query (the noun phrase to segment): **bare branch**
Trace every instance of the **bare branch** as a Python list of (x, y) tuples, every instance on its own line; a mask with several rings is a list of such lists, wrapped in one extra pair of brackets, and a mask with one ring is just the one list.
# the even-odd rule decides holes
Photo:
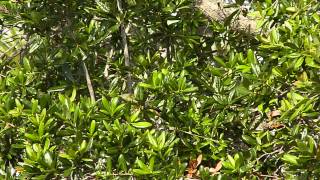
[(95, 103), (95, 96), (93, 88), (89, 74), (88, 70), (84, 61), (82, 61), (82, 66), (85, 74), (87, 85), (89, 91), (90, 97), (93, 103), (94, 101)]
[(268, 153), (266, 153), (257, 158), (256, 161), (258, 161), (266, 156), (269, 156), (277, 153), (281, 153), (283, 148), (283, 146), (280, 147), (280, 148), (272, 152)]
[(106, 64), (103, 75), (105, 75), (103, 76), (107, 79), (109, 75), (109, 62), (107, 61), (111, 61), (113, 54), (114, 50), (113, 46), (109, 52), (108, 58), (106, 62)]
[[(130, 67), (130, 57), (129, 52), (127, 39), (126, 28), (124, 22), (121, 22), (120, 28), (122, 41), (124, 54), (125, 63), (125, 67), (131, 68)], [(127, 80), (128, 93), (132, 93), (132, 86), (131, 73), (129, 72), (128, 71)], [(122, 14), (123, 14), (122, 1), (123, 0), (117, 0), (117, 4), (119, 12)]]

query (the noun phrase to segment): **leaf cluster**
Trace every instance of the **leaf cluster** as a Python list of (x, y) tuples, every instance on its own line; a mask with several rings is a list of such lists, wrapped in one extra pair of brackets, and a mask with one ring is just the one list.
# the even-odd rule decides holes
[[(0, 63), (0, 177), (4, 179), (130, 179), (176, 179), (180, 178), (223, 179), (237, 178), (250, 179), (277, 178), (298, 178), (306, 179), (320, 176), (319, 104), (320, 82), (319, 75), (320, 61), (319, 56), (320, 46), (319, 39), (320, 5), (315, 0), (295, 1), (279, 0), (275, 1), (267, 0), (252, 1), (248, 16), (255, 16), (261, 32), (251, 35), (230, 28), (233, 16), (228, 17), (228, 22), (217, 22), (209, 20), (195, 6), (195, 2), (191, 0), (105, 0), (33, 1), (32, 0), (0, 2)], [(125, 63), (125, 43), (128, 47), (130, 63)], [(91, 98), (88, 89), (91, 85), (95, 93), (95, 101)], [(244, 1), (237, 1), (235, 7), (241, 8)], [(88, 70), (88, 75), (83, 69), (83, 63)]]

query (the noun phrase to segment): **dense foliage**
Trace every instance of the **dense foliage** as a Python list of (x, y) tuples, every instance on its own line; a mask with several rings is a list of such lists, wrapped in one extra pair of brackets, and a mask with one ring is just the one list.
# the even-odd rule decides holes
[(41, 179), (60, 179), (67, 177), (74, 179), (126, 179), (130, 178), (145, 179), (173, 179), (188, 177), (205, 179), (236, 178), (250, 179), (277, 178), (303, 178), (320, 177), (320, 113), (320, 72), (320, 4), (315, 0), (266, 0), (252, 1), (248, 16), (254, 16), (260, 28), (259, 32), (253, 33), (235, 29), (229, 26), (241, 11), (243, 1), (239, 0), (233, 7), (239, 10), (223, 22), (210, 20), (196, 8), (194, 0), (67, 0), (23, 0), (19, 1), (0, 1), (0, 72), (0, 179), (28, 178)]

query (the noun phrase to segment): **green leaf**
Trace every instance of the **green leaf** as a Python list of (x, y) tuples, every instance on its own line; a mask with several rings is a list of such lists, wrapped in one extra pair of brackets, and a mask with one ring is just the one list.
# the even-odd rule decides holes
[(33, 99), (31, 100), (32, 104), (32, 114), (36, 113), (38, 109), (38, 100)]
[(42, 110), (40, 116), (40, 122), (44, 122), (47, 114), (46, 108), (45, 108), (43, 109)]
[(31, 68), (29, 60), (26, 58), (25, 59), (24, 57), (23, 62), (24, 67), (27, 72), (31, 71)]
[(111, 174), (112, 172), (112, 157), (108, 156), (107, 155), (106, 162), (106, 168), (107, 174)]
[(39, 141), (40, 140), (38, 135), (36, 134), (31, 134), (27, 133), (26, 132), (25, 137), (33, 141)]
[(44, 155), (44, 160), (46, 164), (50, 167), (52, 166), (53, 161), (50, 153), (48, 152), (47, 151)]
[(165, 144), (166, 136), (164, 130), (158, 138), (159, 146), (160, 151), (162, 148), (163, 150), (163, 148)]
[(308, 57), (305, 58), (305, 62), (307, 66), (316, 68), (320, 69), (320, 65), (319, 65), (315, 63), (313, 58), (308, 56)]
[(241, 151), (240, 153), (236, 153), (234, 157), (235, 163), (235, 168), (238, 169), (239, 169), (243, 162), (243, 159)]
[(96, 121), (94, 120), (91, 121), (90, 130), (90, 135), (92, 136), (94, 133), (96, 126)]
[(145, 175), (152, 174), (152, 171), (148, 169), (134, 169), (132, 170), (134, 174), (139, 175)]
[(222, 162), (223, 167), (225, 167), (227, 169), (233, 170), (236, 168), (229, 162), (223, 161), (225, 162)]
[(294, 65), (294, 69), (297, 70), (300, 68), (304, 61), (304, 57), (299, 57), (301, 58), (297, 59)]
[(91, 33), (95, 26), (97, 21), (93, 19), (92, 19), (89, 24), (88, 29), (87, 28), (88, 33)]
[(191, 88), (187, 88), (183, 90), (181, 91), (185, 93), (189, 93), (193, 92), (198, 91), (198, 87), (189, 87)]
[(298, 161), (299, 158), (293, 155), (289, 154), (285, 154), (281, 159), (284, 161), (293, 165), (298, 165), (299, 164)]
[(124, 154), (120, 154), (118, 158), (118, 164), (121, 170), (125, 171), (125, 173), (128, 169), (127, 168), (127, 164), (125, 159), (123, 155)]
[(30, 145), (26, 145), (26, 152), (28, 156), (31, 160), (36, 160), (37, 158), (37, 156), (33, 149)]
[(131, 123), (131, 125), (137, 128), (147, 128), (152, 126), (153, 125), (149, 122), (138, 122), (134, 123)]
[(103, 96), (101, 100), (103, 107), (103, 108), (107, 109), (109, 107), (109, 103), (107, 99)]
[(135, 113), (130, 116), (130, 122), (132, 122), (133, 123), (137, 121), (140, 113), (140, 110), (136, 111)]
[(320, 16), (315, 12), (312, 16), (317, 23), (320, 23)]
[(296, 59), (302, 56), (301, 55), (300, 53), (292, 53), (285, 56), (291, 59)]
[(167, 20), (167, 25), (169, 26), (173, 24), (175, 24), (181, 21), (179, 20)]
[(149, 167), (142, 162), (141, 160), (137, 160), (138, 165), (141, 169), (148, 170), (149, 170)]
[(75, 168), (71, 167), (72, 168), (69, 168), (63, 171), (63, 175), (66, 177), (69, 177)]
[(87, 158), (81, 158), (82, 161), (89, 162), (93, 162), (93, 159)]
[(234, 158), (228, 154), (227, 157), (233, 168), (235, 168), (235, 164), (236, 166)]
[(213, 75), (218, 76), (222, 76), (223, 75), (221, 69), (220, 68), (210, 67), (210, 71)]
[(272, 38), (270, 38), (272, 42), (277, 44), (279, 41), (279, 35), (277, 30), (275, 29), (274, 28), (271, 32), (271, 33), (270, 37)]
[(155, 160), (155, 156), (152, 156), (149, 160), (149, 168), (152, 172), (153, 171)]
[(105, 13), (109, 13), (110, 12), (110, 8), (104, 3), (99, 0), (95, 0), (96, 4), (97, 4), (99, 9)]
[(38, 131), (38, 132), (39, 137), (41, 140), (44, 133), (44, 123), (42, 120), (39, 124)]
[(142, 87), (151, 89), (155, 89), (156, 88), (152, 85), (145, 83), (139, 83), (139, 86)]
[(43, 41), (41, 38), (40, 41), (35, 42), (37, 43), (32, 43), (29, 49), (29, 53), (32, 53), (38, 49), (43, 42)]
[[(311, 104), (314, 102), (314, 98), (309, 98), (311, 99), (303, 99), (296, 105), (294, 109), (294, 113), (292, 113), (289, 119), (291, 121), (293, 120), (301, 114), (305, 109), (306, 108)], [(300, 98), (298, 94), (293, 94), (296, 96)]]
[(103, 35), (99, 38), (91, 43), (90, 45), (93, 46), (98, 44), (106, 40), (106, 39), (111, 37), (111, 34), (119, 30), (120, 24), (116, 24), (114, 25), (108, 29), (108, 31), (103, 34), (105, 35)]
[(151, 134), (150, 132), (147, 133), (148, 135), (147, 134), (149, 142), (154, 148), (158, 148), (158, 144), (156, 140)]
[(48, 151), (50, 147), (50, 139), (48, 138), (46, 138), (45, 144), (43, 150), (44, 151)]
[(257, 37), (259, 41), (265, 44), (269, 44), (270, 42), (270, 40), (260, 35), (257, 36)]
[(256, 145), (256, 143), (257, 143), (255, 139), (247, 135), (242, 135), (242, 139), (247, 143), (251, 145)]
[(294, 7), (287, 7), (286, 10), (287, 12), (294, 13), (298, 11), (298, 9)]
[(224, 24), (226, 26), (230, 26), (233, 19), (236, 15), (239, 15), (240, 11), (238, 8), (237, 10), (236, 10), (230, 14), (226, 19), (225, 17)]
[(251, 68), (254, 73), (257, 77), (259, 77), (260, 71), (260, 66), (257, 64), (251, 64)]
[(73, 158), (73, 157), (67, 154), (63, 153), (58, 155), (60, 156), (58, 157), (64, 158), (70, 160), (74, 159)]
[(67, 86), (65, 85), (60, 85), (62, 86), (57, 86), (49, 88), (47, 91), (49, 93), (56, 92), (60, 92), (64, 91)]
[(248, 62), (252, 64), (256, 64), (257, 61), (253, 51), (254, 50), (250, 49), (249, 48), (247, 56), (248, 60)]
[(290, 30), (291, 33), (293, 31), (292, 26), (288, 21), (285, 21), (284, 24), (285, 27)]
[(226, 65), (223, 59), (217, 56), (214, 56), (214, 60), (220, 65), (223, 67), (226, 67)]
[(282, 71), (278, 68), (280, 67), (275, 67), (273, 68), (272, 69), (272, 74), (276, 76), (282, 77), (283, 75)]
[(15, 103), (18, 109), (23, 109), (23, 106), (18, 99), (15, 99)]
[(72, 103), (75, 99), (76, 95), (76, 88), (73, 88), (72, 94), (70, 98), (70, 100)]
[(136, 104), (137, 100), (136, 102), (135, 97), (134, 95), (130, 93), (125, 93), (127, 94), (121, 94), (120, 97), (124, 100), (128, 102), (135, 102)]
[(237, 92), (239, 96), (243, 96), (248, 94), (252, 92), (251, 91), (247, 89), (247, 88), (242, 85), (241, 85), (236, 88), (236, 92)]
[(87, 143), (86, 140), (83, 140), (80, 146), (79, 152), (82, 153), (84, 153), (85, 152), (87, 147)]

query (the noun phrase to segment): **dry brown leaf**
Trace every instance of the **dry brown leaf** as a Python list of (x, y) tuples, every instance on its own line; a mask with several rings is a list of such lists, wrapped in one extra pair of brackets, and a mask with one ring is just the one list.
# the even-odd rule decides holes
[(268, 122), (261, 123), (263, 124), (261, 125), (264, 130), (267, 130), (280, 129), (285, 127), (285, 125), (279, 122), (275, 121), (272, 121)]
[(202, 154), (200, 154), (197, 158), (197, 166), (195, 167), (197, 167), (201, 164), (202, 158)]
[(212, 175), (217, 174), (215, 173), (219, 172), (222, 167), (222, 161), (219, 161), (214, 168), (210, 168), (209, 171)]
[(24, 168), (20, 166), (16, 166), (15, 169), (17, 173), (19, 173), (24, 172)]
[(197, 167), (201, 164), (202, 158), (202, 154), (201, 154), (196, 158), (198, 159), (194, 159), (189, 161), (188, 170), (187, 178), (192, 178), (195, 174), (197, 171)]
[(281, 115), (281, 111), (277, 110), (273, 110), (275, 111), (270, 111), (267, 115), (269, 120), (272, 120), (273, 117), (280, 116)]
[(15, 125), (10, 123), (6, 123), (5, 129), (12, 128), (16, 127), (15, 126)]
[(190, 160), (188, 166), (188, 172), (187, 176), (188, 178), (192, 178), (194, 174), (197, 170), (196, 168), (197, 166), (196, 167), (197, 163), (197, 160)]

